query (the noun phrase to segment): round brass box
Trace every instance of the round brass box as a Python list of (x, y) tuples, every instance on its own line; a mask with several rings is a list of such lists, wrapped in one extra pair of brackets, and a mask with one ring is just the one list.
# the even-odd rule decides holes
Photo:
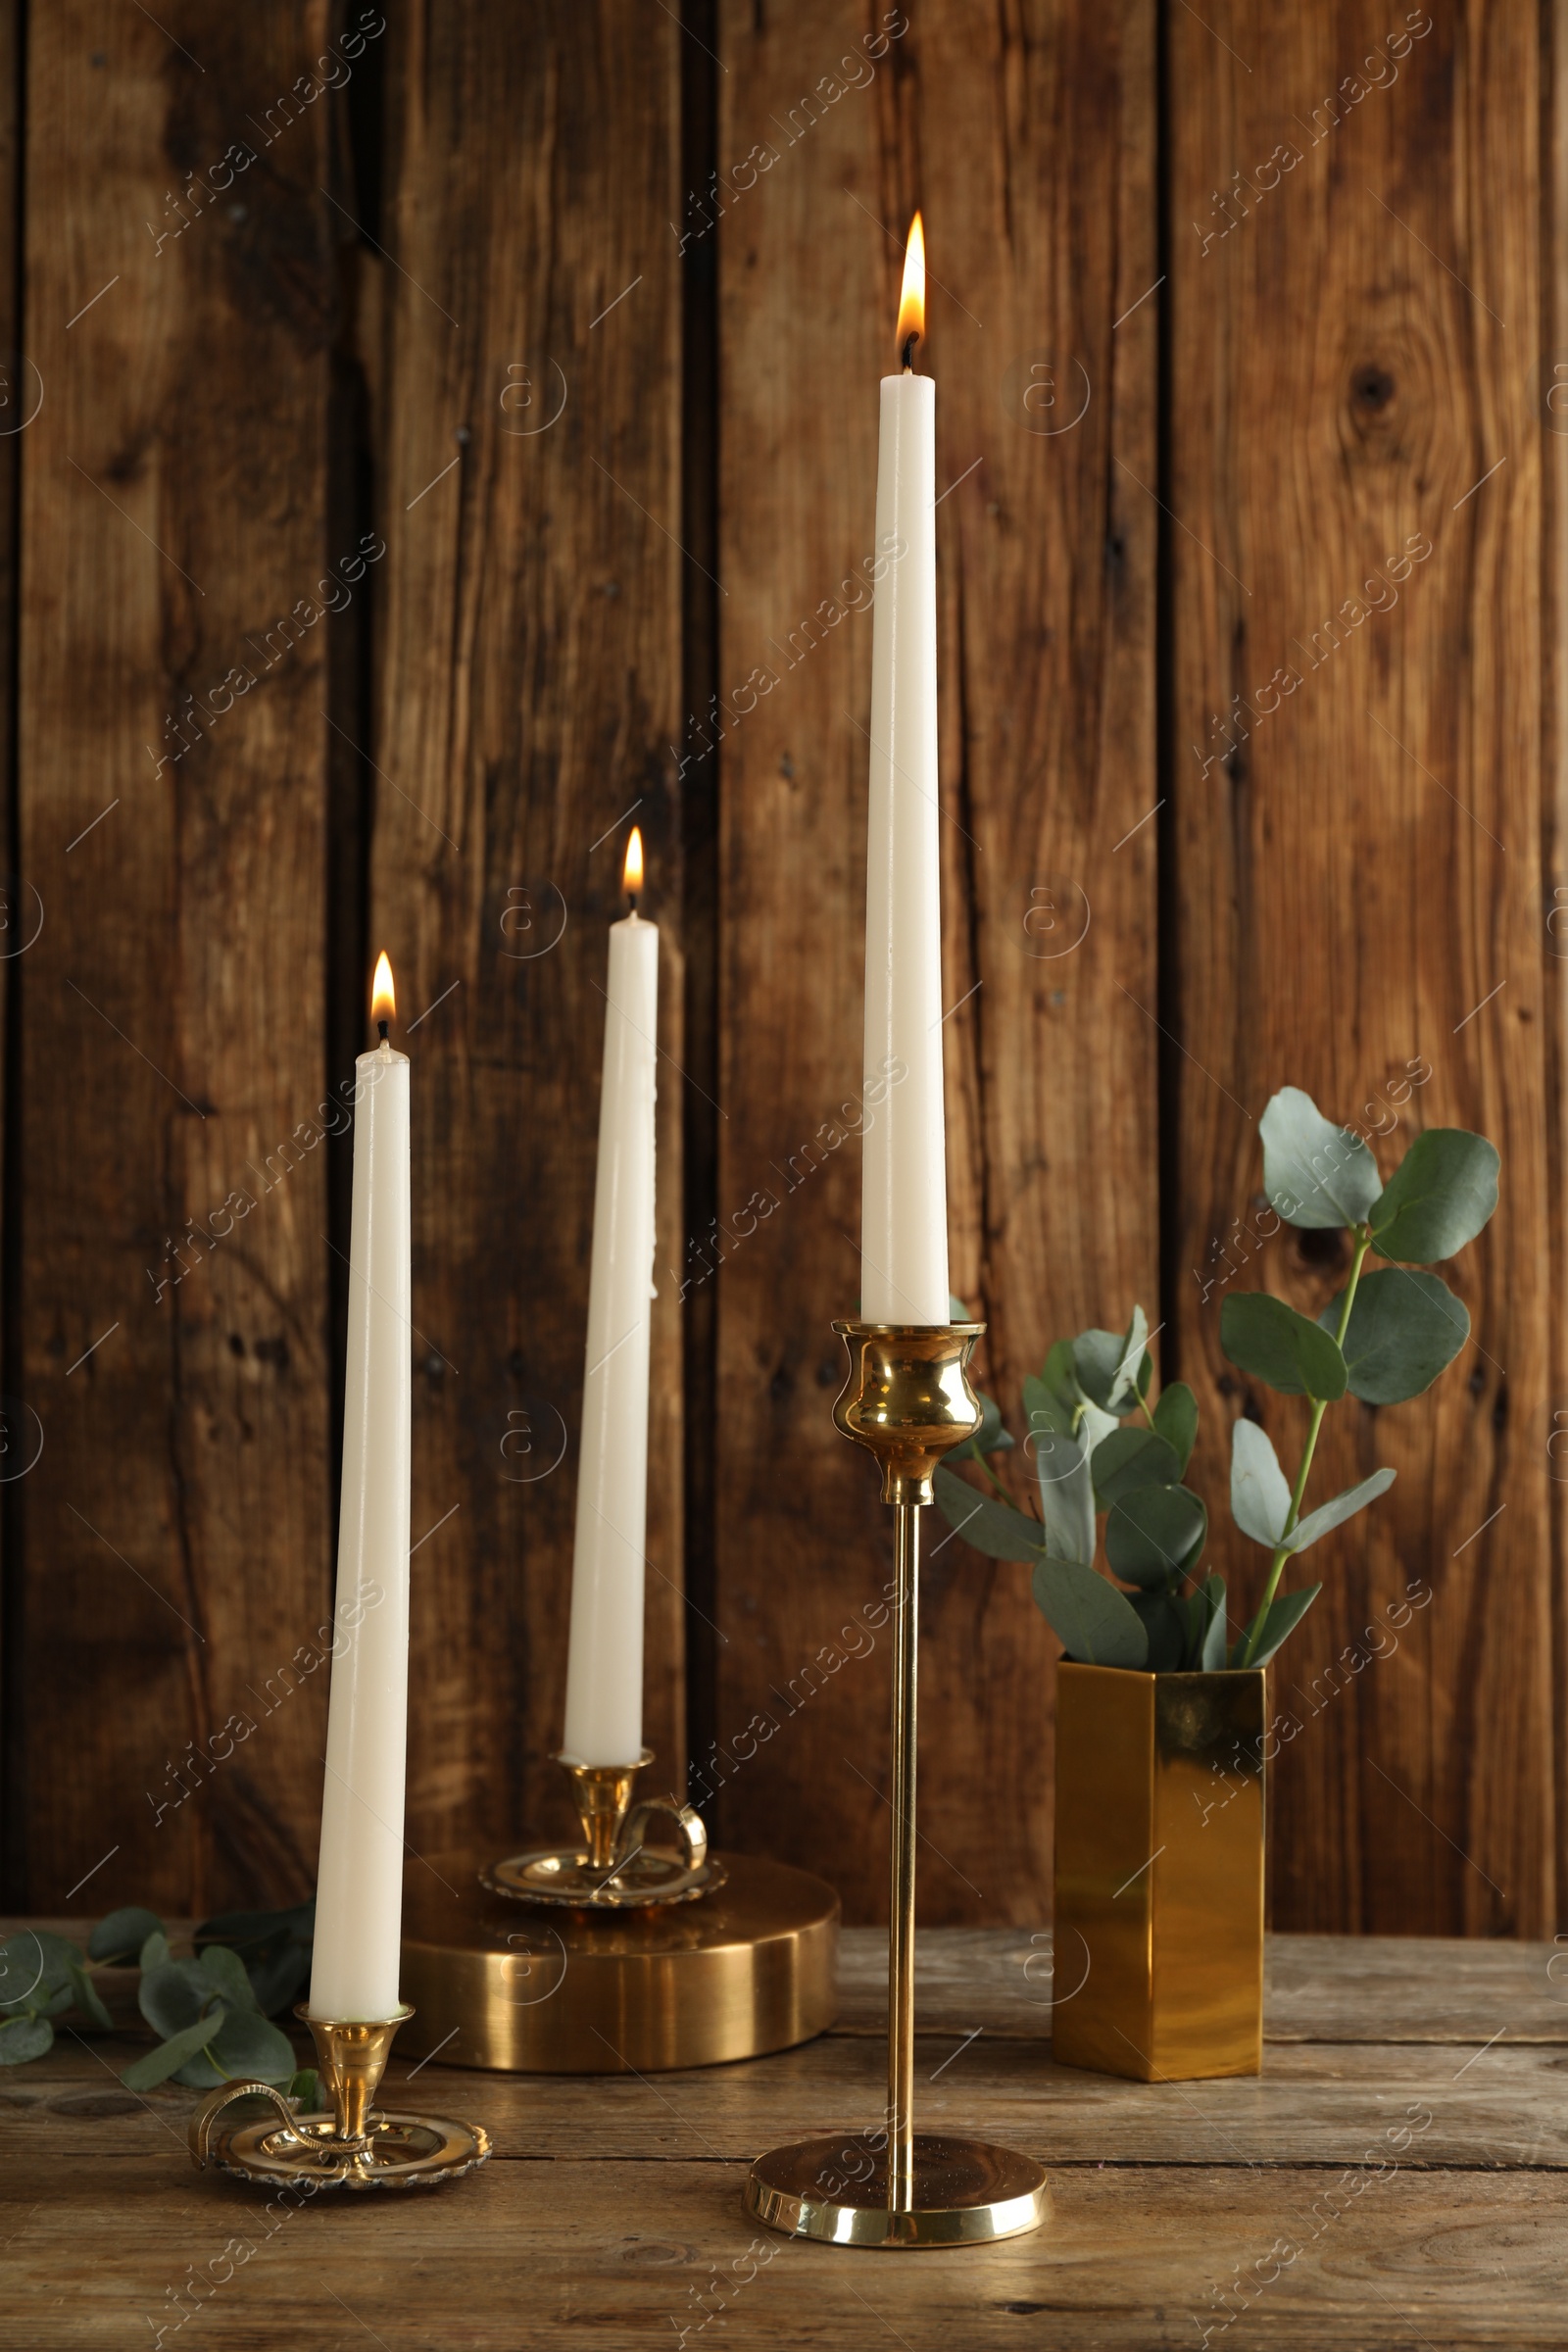
[(639, 2073), (731, 2062), (791, 2046), (825, 2030), (835, 2019), (839, 1897), (823, 1881), (793, 1867), (744, 1855), (725, 1855), (726, 1884), (699, 1901), (607, 1914), (537, 1908), (495, 1894), (479, 1883), (490, 1855), (436, 1855), (432, 1871), (411, 1871), (405, 1909), (401, 1990), (416, 2009), (399, 2045), (412, 2056), (439, 2055), (443, 2063), (516, 2072), (570, 2074)]

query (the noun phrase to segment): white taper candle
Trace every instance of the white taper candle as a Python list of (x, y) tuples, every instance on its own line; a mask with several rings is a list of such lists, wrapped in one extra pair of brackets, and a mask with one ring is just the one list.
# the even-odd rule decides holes
[[(643, 1651), (650, 1346), (655, 1238), (655, 1129), (659, 928), (634, 911), (611, 927), (605, 1039), (563, 1753), (580, 1764), (630, 1764), (642, 1751)], [(628, 887), (635, 892), (641, 881), (641, 837), (634, 833), (636, 880), (628, 851)]]
[[(313, 2016), (352, 2021), (383, 2020), (398, 2010), (407, 1732), (412, 1370), (409, 1061), (384, 1041), (357, 1059), (348, 1337), (335, 1622), (310, 2007)], [(374, 1008), (390, 1017), (390, 970), (382, 998), (382, 957)]]
[[(882, 379), (875, 530), (878, 548), (898, 551), (877, 582), (874, 601), (869, 770), (864, 1067), (868, 1092), (877, 1072), (900, 1072), (864, 1138), (862, 1166), (861, 1316), (868, 1321), (945, 1325), (950, 1319), (945, 1148), (938, 777), (934, 382), (907, 371)], [(900, 339), (923, 330), (923, 244), (918, 214), (911, 230), (900, 317)]]

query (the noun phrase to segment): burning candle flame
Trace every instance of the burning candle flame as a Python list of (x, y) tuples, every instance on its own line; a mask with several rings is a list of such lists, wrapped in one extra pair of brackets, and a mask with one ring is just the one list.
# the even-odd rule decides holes
[(634, 826), (627, 845), (623, 868), (622, 888), (628, 894), (635, 896), (642, 891), (644, 880), (644, 858), (642, 838), (640, 828)]
[(907, 243), (897, 327), (897, 342), (901, 353), (906, 353), (910, 342), (923, 336), (925, 321), (925, 256), (921, 215), (917, 210), (913, 217)]
[(391, 1022), (395, 1017), (395, 991), (392, 970), (388, 956), (384, 951), (379, 954), (375, 967), (372, 985), (371, 1017), (374, 1023)]

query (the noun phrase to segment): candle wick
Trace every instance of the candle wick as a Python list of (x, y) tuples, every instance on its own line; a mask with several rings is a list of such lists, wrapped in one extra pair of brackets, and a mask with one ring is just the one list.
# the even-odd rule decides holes
[(914, 347), (919, 337), (918, 330), (911, 330), (904, 342), (902, 354), (902, 363), (905, 373), (912, 372), (912, 367)]
[(627, 894), (630, 914), (635, 916), (638, 912), (639, 892), (632, 891)]
[(378, 1034), (380, 1041), (383, 1045), (388, 1042), (389, 1022), (383, 1018), (377, 1021)]

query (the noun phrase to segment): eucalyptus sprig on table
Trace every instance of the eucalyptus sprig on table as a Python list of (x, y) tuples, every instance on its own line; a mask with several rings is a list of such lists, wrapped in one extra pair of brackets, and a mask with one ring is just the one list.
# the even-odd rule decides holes
[(287, 1910), (220, 1915), (197, 1927), (192, 1955), (174, 1957), (162, 1920), (136, 1905), (113, 1912), (92, 1931), (85, 1949), (47, 1930), (23, 1930), (0, 1944), (0, 2065), (20, 2064), (46, 2054), (55, 2039), (54, 2020), (74, 2009), (90, 2028), (110, 2032), (114, 2023), (92, 1979), (103, 1968), (139, 1965), (138, 2006), (159, 2038), (158, 2045), (133, 2061), (120, 2079), (138, 2092), (169, 2079), (202, 2089), (245, 2076), (283, 2085), (289, 2096), (315, 2104), (315, 2070), (296, 2071), (293, 2046), (270, 2018), (296, 1995), (310, 1968), (314, 1903)]
[[(1265, 1193), (1282, 1219), (1301, 1229), (1348, 1229), (1353, 1241), (1347, 1286), (1314, 1322), (1269, 1293), (1232, 1295), (1221, 1309), (1220, 1345), (1238, 1369), (1311, 1406), (1296, 1479), (1288, 1481), (1265, 1430), (1244, 1414), (1233, 1426), (1229, 1506), (1238, 1528), (1272, 1554), (1263, 1596), (1246, 1631), (1230, 1640), (1224, 1578), (1199, 1573), (1207, 1534), (1206, 1506), (1183, 1482), (1198, 1432), (1197, 1397), (1185, 1382), (1154, 1392), (1146, 1315), (1137, 1305), (1124, 1335), (1094, 1329), (1052, 1347), (1042, 1371), (1022, 1383), (1039, 1510), (1020, 1510), (990, 1459), (1013, 1446), (995, 1400), (982, 1396), (982, 1428), (948, 1459), (975, 1463), (996, 1488), (999, 1501), (945, 1467), (936, 1471), (936, 1497), (953, 1526), (988, 1556), (1033, 1563), (1033, 1595), (1074, 1661), (1151, 1671), (1242, 1669), (1265, 1664), (1303, 1616), (1322, 1587), (1279, 1591), (1285, 1564), (1385, 1493), (1396, 1473), (1385, 1468), (1301, 1515), (1324, 1412), (1348, 1396), (1374, 1406), (1405, 1401), (1429, 1388), (1469, 1337), (1468, 1310), (1430, 1267), (1454, 1255), (1484, 1227), (1496, 1205), (1498, 1155), (1487, 1139), (1453, 1128), (1419, 1135), (1386, 1186), (1363, 1138), (1333, 1125), (1298, 1088), (1274, 1096), (1261, 1119)], [(1097, 1516), (1103, 1511), (1106, 1563), (1120, 1585), (1099, 1572)], [(1365, 1272), (1368, 1255), (1391, 1261)]]

